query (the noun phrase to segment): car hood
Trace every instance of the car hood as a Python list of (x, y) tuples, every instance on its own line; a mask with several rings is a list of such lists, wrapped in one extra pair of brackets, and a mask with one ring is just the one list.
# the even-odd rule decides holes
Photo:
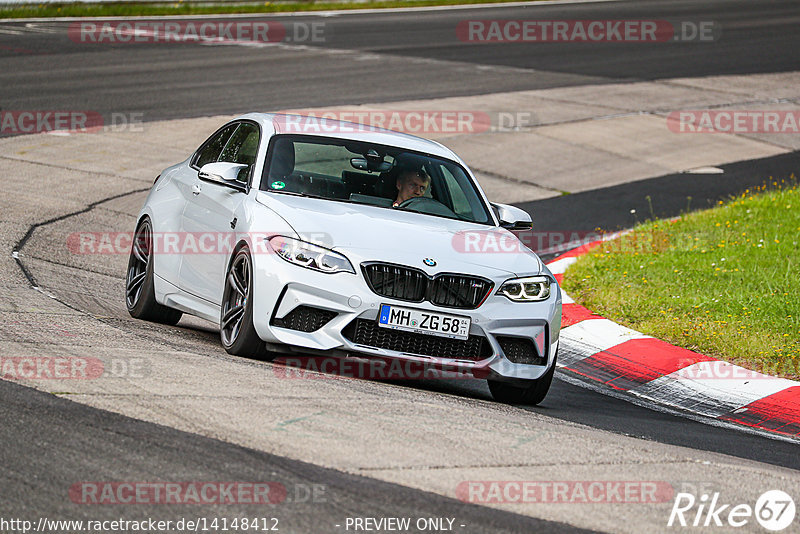
[[(431, 275), (440, 272), (454, 272), (488, 276), (527, 275), (540, 274), (544, 268), (538, 256), (522, 245), (512, 233), (502, 228), (431, 216), (400, 210), (283, 194), (258, 192), (257, 201), (273, 210), (290, 224), (300, 238), (345, 253), (355, 266), (365, 261), (379, 261), (407, 265), (421, 269)], [(433, 267), (422, 263), (426, 258), (437, 262)]]

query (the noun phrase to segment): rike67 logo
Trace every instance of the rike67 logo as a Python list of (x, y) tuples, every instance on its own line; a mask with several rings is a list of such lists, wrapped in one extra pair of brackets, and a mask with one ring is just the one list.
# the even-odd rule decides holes
[(672, 509), (667, 523), (667, 527), (722, 527), (726, 529), (743, 527), (752, 524), (753, 518), (764, 528), (770, 531), (782, 531), (792, 524), (796, 513), (795, 503), (791, 496), (780, 490), (770, 490), (759, 496), (754, 505), (743, 503), (735, 504), (725, 502), (717, 491), (712, 494), (704, 493), (698, 498), (694, 493), (680, 492), (676, 494)]

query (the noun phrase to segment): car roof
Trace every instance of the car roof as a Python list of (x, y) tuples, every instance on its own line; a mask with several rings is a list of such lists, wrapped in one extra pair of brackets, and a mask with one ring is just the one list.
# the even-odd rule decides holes
[(457, 161), (463, 164), (463, 162), (452, 150), (437, 142), (408, 134), (357, 123), (304, 115), (273, 113), (249, 113), (236, 118), (236, 120), (246, 119), (256, 121), (263, 127), (273, 130), (275, 134), (289, 134), (310, 135), (331, 138), (370, 142), (434, 155)]

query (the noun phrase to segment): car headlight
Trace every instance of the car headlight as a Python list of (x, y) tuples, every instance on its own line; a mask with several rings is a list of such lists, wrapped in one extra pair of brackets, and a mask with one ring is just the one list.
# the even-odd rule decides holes
[(521, 302), (542, 301), (548, 299), (551, 293), (550, 288), (552, 281), (548, 276), (534, 276), (509, 280), (502, 284), (498, 292), (513, 301)]
[(316, 245), (296, 239), (282, 236), (272, 236), (268, 241), (273, 250), (282, 258), (290, 263), (325, 273), (331, 273), (348, 272), (354, 274), (356, 273), (350, 262), (344, 255)]

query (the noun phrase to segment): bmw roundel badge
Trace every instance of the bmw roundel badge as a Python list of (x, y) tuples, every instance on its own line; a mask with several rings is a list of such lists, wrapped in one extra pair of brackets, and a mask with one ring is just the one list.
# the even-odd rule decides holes
[(432, 267), (437, 265), (437, 263), (434, 259), (430, 258), (425, 258), (424, 260), (423, 258), (423, 263), (427, 266)]

